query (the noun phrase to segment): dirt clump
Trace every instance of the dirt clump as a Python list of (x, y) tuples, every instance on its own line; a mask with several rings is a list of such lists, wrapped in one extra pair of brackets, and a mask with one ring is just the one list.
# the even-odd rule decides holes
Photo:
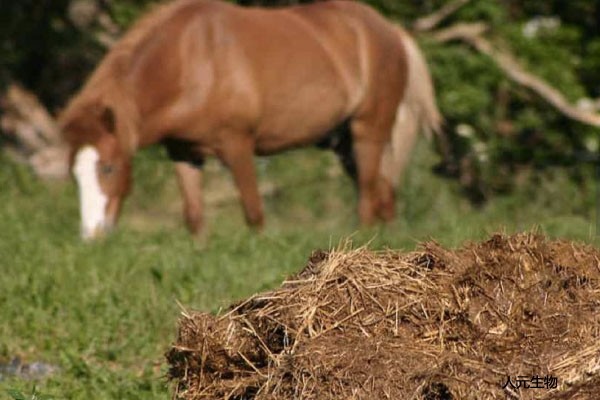
[(218, 316), (202, 313), (185, 313), (180, 321), (178, 338), (167, 354), (176, 399), (280, 400), (299, 399), (417, 399), (421, 400), (496, 399), (598, 399), (600, 391), (600, 252), (592, 247), (565, 241), (551, 241), (533, 232), (511, 236), (495, 235), (481, 243), (468, 244), (456, 250), (448, 250), (433, 242), (423, 243), (416, 252), (374, 252), (364, 249), (315, 252), (303, 270), (273, 291), (256, 295), (231, 307), (225, 314)]

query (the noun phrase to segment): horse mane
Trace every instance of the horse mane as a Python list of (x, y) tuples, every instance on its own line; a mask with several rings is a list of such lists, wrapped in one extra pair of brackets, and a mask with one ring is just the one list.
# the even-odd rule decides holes
[[(85, 118), (93, 107), (99, 109), (103, 107), (111, 109), (117, 122), (117, 130), (119, 138), (122, 144), (131, 150), (137, 148), (137, 122), (139, 118), (139, 113), (131, 95), (127, 91), (127, 86), (122, 84), (122, 79), (131, 63), (132, 58), (139, 44), (143, 41), (177, 12), (188, 5), (195, 3), (203, 3), (207, 0), (176, 0), (174, 1), (155, 5), (131, 26), (124, 35), (110, 49), (90, 76), (81, 90), (70, 100), (65, 108), (59, 115), (59, 125), (63, 130), (74, 121)], [(72, 133), (64, 132), (67, 141), (73, 142)], [(77, 132), (76, 135), (86, 135), (86, 132)], [(81, 141), (81, 136), (75, 139)]]

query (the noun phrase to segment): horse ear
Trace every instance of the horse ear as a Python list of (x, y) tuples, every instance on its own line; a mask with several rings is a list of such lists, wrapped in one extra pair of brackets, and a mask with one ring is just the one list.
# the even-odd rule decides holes
[(116, 124), (115, 115), (113, 111), (110, 107), (104, 107), (101, 114), (101, 121), (105, 128), (109, 133), (114, 134), (116, 130)]

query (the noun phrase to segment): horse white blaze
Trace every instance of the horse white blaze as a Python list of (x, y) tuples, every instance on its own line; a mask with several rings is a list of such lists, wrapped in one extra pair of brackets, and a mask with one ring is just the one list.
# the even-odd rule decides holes
[(103, 230), (106, 224), (106, 208), (108, 201), (107, 196), (103, 193), (98, 179), (97, 168), (99, 157), (98, 151), (93, 146), (85, 146), (76, 155), (73, 169), (75, 177), (78, 183), (80, 204), (81, 222), (81, 234), (84, 239), (89, 239), (94, 237), (99, 231)]

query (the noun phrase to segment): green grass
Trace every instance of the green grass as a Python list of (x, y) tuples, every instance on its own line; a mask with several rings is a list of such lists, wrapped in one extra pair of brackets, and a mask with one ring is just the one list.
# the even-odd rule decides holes
[[(560, 170), (545, 174), (538, 184), (527, 186), (508, 197), (498, 197), (481, 209), (475, 209), (458, 194), (457, 183), (432, 176), (429, 169), (436, 159), (422, 142), (408, 172), (398, 201), (399, 215), (393, 224), (360, 230), (357, 224), (354, 190), (348, 179), (330, 171), (339, 171), (331, 155), (314, 150), (292, 152), (257, 163), (262, 182), (272, 182), (279, 186), (276, 194), (265, 199), (267, 226), (263, 234), (255, 234), (244, 226), (240, 206), (232, 200), (207, 208), (208, 239), (199, 245), (185, 233), (179, 213), (179, 198), (169, 164), (159, 150), (144, 151), (136, 161), (136, 186), (124, 212), (119, 230), (105, 240), (88, 245), (78, 239), (78, 208), (75, 185), (70, 182), (49, 185), (36, 181), (26, 169), (0, 158), (0, 362), (19, 355), (25, 362), (42, 361), (60, 366), (60, 372), (36, 384), (36, 391), (56, 399), (168, 399), (163, 354), (175, 337), (180, 302), (187, 308), (216, 312), (232, 301), (277, 286), (284, 277), (299, 270), (313, 249), (332, 247), (351, 235), (355, 244), (412, 250), (419, 241), (431, 238), (452, 247), (466, 240), (478, 240), (498, 230), (513, 232), (538, 227), (549, 236), (570, 238), (597, 244), (594, 223), (594, 185), (574, 186)], [(210, 194), (228, 192), (231, 179), (213, 162), (208, 167), (206, 187)], [(11, 379), (0, 381), (0, 398), (11, 398), (8, 389), (31, 394), (33, 383)]]

